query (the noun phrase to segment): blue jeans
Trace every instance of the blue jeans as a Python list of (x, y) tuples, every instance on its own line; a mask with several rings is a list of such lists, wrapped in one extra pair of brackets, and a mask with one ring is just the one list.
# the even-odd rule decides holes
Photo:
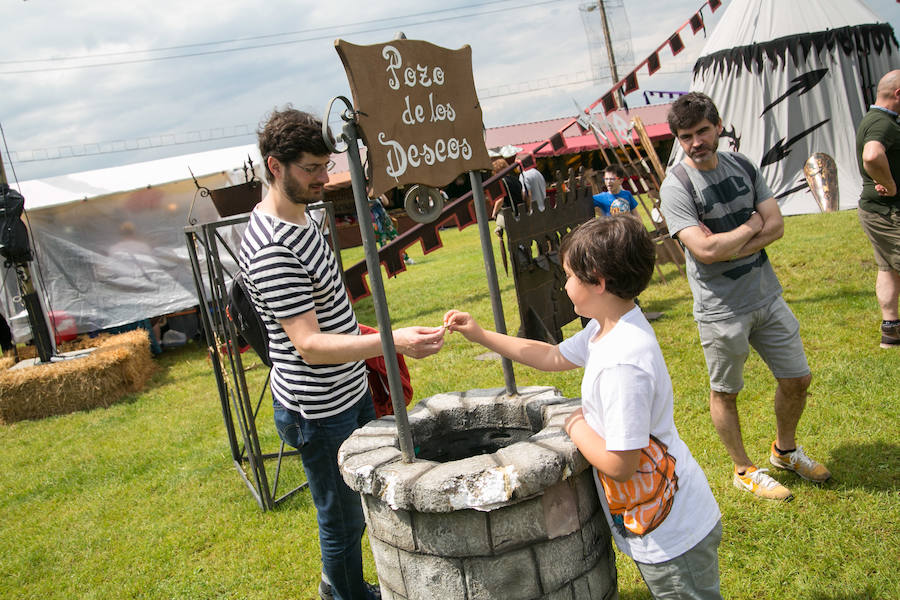
[(337, 415), (321, 419), (306, 419), (298, 412), (286, 409), (279, 405), (274, 408), (275, 425), (282, 440), (299, 450), (317, 515), (323, 572), (331, 582), (335, 600), (368, 600), (370, 596), (364, 585), (362, 565), (361, 539), (366, 526), (359, 494), (348, 487), (341, 476), (337, 463), (337, 453), (340, 446), (352, 432), (375, 417), (371, 395), (367, 392), (359, 402)]

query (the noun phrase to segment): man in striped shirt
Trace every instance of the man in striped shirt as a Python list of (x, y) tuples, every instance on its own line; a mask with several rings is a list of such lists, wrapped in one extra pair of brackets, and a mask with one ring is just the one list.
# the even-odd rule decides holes
[[(271, 382), (276, 427), (282, 440), (299, 449), (317, 514), (323, 569), (322, 597), (349, 600), (378, 598), (377, 588), (364, 582), (360, 541), (365, 525), (359, 496), (344, 483), (337, 465), (337, 449), (353, 430), (375, 417), (363, 360), (383, 354), (379, 335), (361, 336), (335, 257), (306, 206), (322, 200), (331, 162), (319, 119), (289, 107), (273, 112), (257, 136), (266, 171), (269, 192), (253, 211), (242, 241), (239, 262), (252, 300), (267, 327), (272, 368)], [(437, 352), (443, 345), (443, 328), (408, 327), (392, 332), (397, 352), (420, 359)]]

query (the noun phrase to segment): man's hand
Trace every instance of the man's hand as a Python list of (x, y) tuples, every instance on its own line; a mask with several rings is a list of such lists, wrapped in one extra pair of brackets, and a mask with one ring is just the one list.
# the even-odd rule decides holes
[(890, 187), (883, 185), (879, 183), (876, 183), (875, 188), (876, 192), (881, 196), (885, 196), (889, 197), (897, 195), (897, 187), (895, 182), (892, 181), (888, 184)]
[(698, 225), (703, 234), (707, 237), (714, 235), (713, 233), (703, 222), (699, 222)]
[(764, 223), (763, 217), (757, 212), (755, 210), (744, 224), (753, 229), (754, 235), (759, 233), (763, 229)]
[[(768, 206), (763, 207), (764, 203), (759, 203), (757, 211), (753, 212), (746, 221), (731, 231), (714, 233), (702, 222), (678, 232), (678, 237), (698, 261), (705, 264), (736, 259), (743, 246), (756, 238), (765, 229), (766, 221), (758, 209), (762, 208), (764, 212), (768, 210)], [(767, 237), (760, 247), (764, 246), (769, 241)], [(778, 204), (772, 201), (776, 208)]]
[(862, 155), (863, 168), (875, 184), (875, 190), (881, 196), (893, 196), (897, 194), (897, 186), (892, 176), (885, 146), (880, 141), (874, 140), (870, 140), (864, 145)]
[(393, 330), (393, 337), (396, 350), (403, 355), (418, 359), (426, 357), (436, 353), (442, 348), (444, 340), (443, 335), (445, 331), (443, 327), (431, 328), (414, 326)]

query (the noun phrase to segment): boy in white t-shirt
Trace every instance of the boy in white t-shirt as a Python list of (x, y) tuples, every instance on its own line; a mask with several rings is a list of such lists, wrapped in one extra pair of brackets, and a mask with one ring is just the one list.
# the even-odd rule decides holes
[(517, 362), (545, 371), (559, 371), (583, 367), (582, 406), (566, 420), (566, 432), (593, 467), (602, 505), (618, 548), (634, 560), (654, 598), (719, 599), (718, 545), (721, 539), (720, 513), (704, 474), (679, 436), (673, 420), (673, 392), (670, 378), (653, 330), (633, 299), (648, 285), (655, 263), (655, 248), (645, 227), (634, 218), (614, 217), (587, 221), (564, 238), (559, 248), (567, 278), (565, 287), (577, 314), (591, 319), (585, 329), (556, 346), (539, 341), (508, 336), (482, 329), (469, 314), (450, 309), (443, 320), (450, 331), (459, 331), (467, 338)]

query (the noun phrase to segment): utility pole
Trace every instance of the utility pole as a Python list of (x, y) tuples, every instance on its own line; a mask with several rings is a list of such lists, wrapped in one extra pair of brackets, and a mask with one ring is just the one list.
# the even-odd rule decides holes
[[(597, 4), (600, 12), (601, 20), (608, 57), (613, 85), (619, 81), (614, 53), (604, 4), (604, 0), (598, 0)], [(618, 106), (624, 107), (624, 94), (621, 88), (617, 88)]]

